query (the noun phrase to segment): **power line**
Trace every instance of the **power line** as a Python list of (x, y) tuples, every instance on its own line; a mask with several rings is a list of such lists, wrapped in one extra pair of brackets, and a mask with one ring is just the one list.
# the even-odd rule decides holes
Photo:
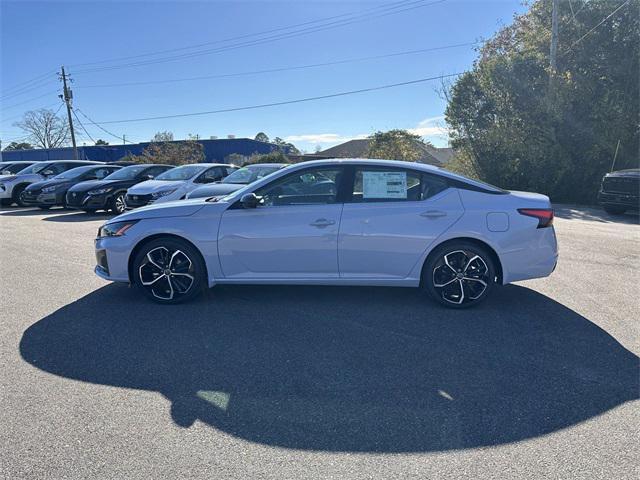
[(44, 82), (48, 82), (50, 81), (49, 77), (56, 73), (54, 72), (47, 72), (47, 73), (18, 84), (13, 85), (12, 87), (4, 88), (3, 89), (4, 92), (12, 92), (10, 93), (5, 93), (2, 97), (13, 95), (18, 95), (13, 90), (17, 91), (21, 91), (27, 88), (33, 87), (33, 85)]
[(348, 59), (319, 63), (250, 71), (211, 75), (161, 80), (107, 84), (84, 85), (79, 88), (104, 88), (115, 87), (173, 83), (221, 78), (229, 78), (287, 71), (296, 70), (360, 62), (422, 53), (461, 47), (477, 45), (483, 42), (472, 42), (422, 49), (405, 51), (379, 55)]
[(448, 0), (436, 0), (429, 3), (423, 4), (424, 0), (418, 0), (419, 5), (415, 5), (404, 8), (382, 13), (376, 15), (366, 14), (357, 16), (351, 19), (339, 20), (314, 27), (258, 39), (247, 42), (221, 47), (214, 49), (205, 50), (156, 59), (117, 65), (106, 66), (89, 69), (75, 71), (75, 74), (98, 72), (163, 63), (206, 55), (214, 54), (242, 48), (270, 43), (279, 40), (296, 37), (348, 25), (375, 18), (379, 18), (444, 2)]
[(10, 106), (4, 107), (2, 107), (3, 111), (6, 110), (12, 109), (12, 108), (26, 104), (38, 99), (58, 93), (58, 90), (54, 90), (46, 93), (21, 102)]
[(366, 9), (360, 12), (353, 12), (325, 17), (313, 20), (258, 32), (247, 34), (186, 46), (170, 49), (129, 56), (113, 58), (106, 60), (75, 64), (71, 67), (87, 66), (96, 65), (159, 55), (194, 49), (219, 44), (265, 35), (301, 27), (306, 27), (317, 23), (321, 23), (340, 18), (361, 16), (366, 14), (366, 12), (385, 11), (423, 2), (426, 0), (404, 0), (387, 5), (378, 6)]
[(596, 25), (590, 30), (577, 40), (571, 44), (571, 46), (566, 49), (562, 54), (568, 53), (576, 45), (598, 28), (616, 13), (623, 7), (628, 4), (630, 0), (627, 0), (621, 4), (614, 10)]
[(324, 95), (284, 101), (262, 104), (198, 112), (148, 117), (130, 119), (103, 121), (99, 123), (103, 124), (129, 123), (136, 122), (176, 118), (214, 114), (257, 109), (292, 104), (307, 102), (350, 95), (392, 88), (421, 83), (434, 80), (457, 76), (465, 72), (456, 73), (424, 78), (403, 82), (379, 86)]
[(90, 119), (87, 115), (80, 110), (81, 109), (76, 108), (76, 110), (91, 123), (109, 135), (119, 140), (122, 140), (124, 144), (125, 143), (134, 143), (129, 141), (125, 140), (125, 136), (121, 137), (109, 131), (104, 128), (99, 124)]
[(95, 141), (91, 136), (83, 124), (80, 120), (75, 111), (75, 110), (72, 109), (72, 112), (77, 121), (80, 125), (82, 129), (92, 142), (95, 144)]

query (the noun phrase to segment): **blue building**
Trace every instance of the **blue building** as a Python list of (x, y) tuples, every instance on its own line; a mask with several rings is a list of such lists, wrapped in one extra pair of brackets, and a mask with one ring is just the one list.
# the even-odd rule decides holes
[[(196, 140), (198, 143), (202, 144), (206, 162), (220, 163), (224, 162), (226, 157), (232, 154), (242, 155), (248, 157), (255, 153), (260, 154), (270, 153), (282, 148), (284, 153), (288, 153), (288, 147), (279, 147), (275, 144), (244, 138), (232, 139)], [(136, 144), (116, 145), (78, 146), (78, 159), (85, 160), (112, 162), (117, 161), (128, 155), (141, 155), (143, 151), (150, 143), (146, 142)], [(31, 161), (68, 160), (74, 158), (72, 147), (63, 148), (2, 151), (2, 161)], [(170, 143), (179, 143), (184, 141), (174, 141)]]

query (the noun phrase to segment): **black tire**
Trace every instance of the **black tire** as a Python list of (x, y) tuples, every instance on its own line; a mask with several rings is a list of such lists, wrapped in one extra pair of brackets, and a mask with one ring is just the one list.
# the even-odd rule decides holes
[(119, 215), (126, 211), (126, 205), (125, 201), (126, 191), (122, 191), (114, 194), (110, 201), (109, 210)]
[(201, 292), (206, 284), (206, 269), (200, 253), (191, 245), (185, 241), (179, 239), (166, 237), (153, 240), (143, 246), (136, 255), (133, 263), (132, 280), (135, 286), (155, 302), (163, 304), (174, 304), (188, 301)]
[(29, 205), (26, 205), (23, 201), (21, 197), (23, 193), (27, 186), (28, 185), (19, 185), (14, 188), (12, 195), (12, 203), (15, 203), (17, 206), (22, 207), (26, 207)]
[(611, 205), (604, 205), (604, 210), (608, 213), (614, 215), (620, 215), (625, 213), (626, 212), (626, 208), (621, 206)]
[(422, 286), (436, 302), (450, 308), (467, 308), (477, 305), (488, 297), (495, 285), (496, 269), (492, 255), (485, 249), (473, 243), (461, 241), (459, 242), (452, 242), (436, 248), (428, 257), (423, 268), (422, 277)]

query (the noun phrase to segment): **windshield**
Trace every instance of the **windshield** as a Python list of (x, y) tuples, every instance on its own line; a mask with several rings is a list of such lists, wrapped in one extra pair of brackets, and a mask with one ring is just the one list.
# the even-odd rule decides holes
[(34, 164), (16, 173), (21, 174), (33, 174), (38, 173), (46, 168), (51, 165), (50, 163), (46, 162), (37, 162), (39, 163), (34, 163)]
[(179, 167), (167, 171), (156, 177), (155, 180), (172, 181), (187, 180), (195, 176), (199, 173), (203, 171), (207, 167), (200, 165), (187, 165)]
[(0, 167), (0, 173), (3, 174), (14, 174), (21, 171), (30, 166), (30, 164), (26, 163), (18, 163), (14, 164), (7, 164)]
[(143, 171), (149, 167), (145, 165), (135, 165), (123, 168), (105, 177), (104, 180), (133, 180)]
[(232, 173), (223, 180), (222, 183), (241, 184), (249, 184), (274, 172), (280, 169), (282, 167), (273, 165), (275, 166), (250, 166), (241, 168)]
[(82, 167), (78, 167), (68, 170), (57, 175), (52, 178), (57, 179), (74, 179), (81, 176), (86, 173), (96, 168), (95, 166), (84, 166)]

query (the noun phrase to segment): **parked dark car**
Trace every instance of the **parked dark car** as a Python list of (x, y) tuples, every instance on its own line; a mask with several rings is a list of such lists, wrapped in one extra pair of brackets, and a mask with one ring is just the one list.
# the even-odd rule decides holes
[(638, 210), (640, 207), (640, 169), (628, 169), (613, 172), (606, 174), (603, 178), (600, 191), (598, 197), (598, 201), (609, 214), (622, 214), (629, 210)]
[(170, 165), (150, 164), (136, 164), (121, 169), (100, 181), (91, 181), (79, 183), (68, 190), (66, 198), (66, 203), (68, 208), (80, 209), (90, 213), (99, 210), (111, 210), (119, 214), (124, 212), (126, 205), (124, 200), (127, 189), (138, 183), (149, 180), (174, 167)]
[(24, 205), (31, 206), (37, 206), (42, 209), (48, 209), (54, 206), (66, 206), (66, 194), (69, 188), (81, 182), (89, 180), (101, 180), (123, 167), (115, 165), (89, 165), (75, 168), (62, 173), (50, 179), (34, 183), (28, 186), (21, 194), (21, 199)]
[(235, 171), (220, 182), (199, 187), (191, 192), (187, 194), (186, 198), (201, 198), (222, 196), (227, 195), (242, 188), (247, 185), (287, 166), (289, 164), (275, 163), (266, 163), (264, 164), (253, 164), (245, 166)]

